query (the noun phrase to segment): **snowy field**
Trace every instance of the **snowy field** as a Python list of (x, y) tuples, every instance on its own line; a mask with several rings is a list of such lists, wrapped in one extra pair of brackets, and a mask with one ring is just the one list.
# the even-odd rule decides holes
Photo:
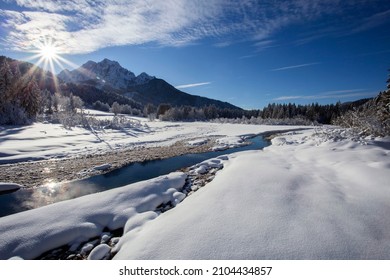
[[(0, 127), (0, 164), (19, 162), (31, 160), (68, 157), (87, 153), (91, 154), (102, 153), (106, 151), (117, 150), (141, 146), (145, 147), (168, 146), (180, 140), (192, 139), (202, 137), (221, 136), (219, 148), (226, 146), (231, 146), (233, 140), (241, 141), (241, 137), (237, 139), (233, 137), (261, 133), (265, 131), (284, 130), (292, 129), (298, 127), (290, 126), (262, 126), (254, 125), (222, 124), (198, 122), (177, 123), (154, 121), (150, 121), (144, 118), (137, 118), (131, 117), (135, 127), (118, 130), (108, 129), (92, 131), (77, 127), (70, 130), (64, 128), (61, 124), (35, 123), (29, 126), (7, 127)], [(90, 110), (89, 113), (99, 119), (112, 118), (113, 114)], [(223, 143), (226, 138), (227, 144)]]
[[(210, 170), (217, 170), (214, 180), (195, 192), (183, 190), (188, 174), (179, 172), (112, 190), (79, 198), (0, 218), (0, 259), (15, 258), (34, 259), (44, 252), (65, 245), (89, 253), (88, 259), (104, 259), (111, 255), (116, 259), (390, 259), (390, 139), (354, 139), (344, 131), (332, 128), (322, 128), (286, 134), (273, 139), (273, 144), (262, 151), (242, 152), (220, 157), (194, 166), (189, 173), (204, 173)], [(167, 136), (158, 143), (166, 143), (179, 135), (222, 135), (230, 140), (235, 136), (266, 131), (268, 127), (237, 125), (220, 125), (193, 123), (182, 125), (155, 122), (145, 137)], [(107, 232), (124, 227), (124, 235), (109, 244), (105, 243)], [(99, 236), (101, 244), (94, 247), (86, 241)], [(169, 204), (175, 207), (165, 212), (160, 211), (159, 206)], [(280, 126), (269, 129), (281, 130)]]

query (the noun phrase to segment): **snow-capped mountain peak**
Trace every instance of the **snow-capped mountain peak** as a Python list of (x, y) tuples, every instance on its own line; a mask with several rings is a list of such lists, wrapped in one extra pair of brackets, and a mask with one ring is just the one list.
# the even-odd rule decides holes
[(144, 72), (143, 72), (137, 76), (136, 79), (136, 83), (138, 84), (142, 84), (146, 83), (155, 78), (154, 76), (151, 76)]
[(77, 83), (93, 80), (97, 81), (99, 85), (100, 84), (105, 84), (118, 89), (127, 89), (129, 86), (143, 84), (148, 82), (155, 78), (143, 72), (137, 76), (132, 72), (124, 68), (116, 61), (112, 61), (106, 58), (101, 61), (97, 63), (93, 61), (89, 61), (84, 64), (79, 68), (72, 71), (64, 70), (57, 76), (61, 79), (66, 82), (70, 82)]

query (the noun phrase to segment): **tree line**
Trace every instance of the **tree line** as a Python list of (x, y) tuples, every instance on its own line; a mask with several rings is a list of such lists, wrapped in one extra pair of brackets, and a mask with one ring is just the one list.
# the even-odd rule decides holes
[[(118, 93), (101, 90), (89, 85), (77, 85), (69, 83), (59, 85), (59, 92), (55, 92), (55, 88), (49, 77), (41, 70), (34, 72), (29, 64), (11, 60), (0, 56), (0, 124), (15, 125), (26, 124), (43, 115), (51, 121), (60, 122), (71, 125), (77, 117), (77, 110), (84, 107), (113, 112), (115, 116), (122, 114), (141, 116), (168, 121), (201, 121), (221, 119), (226, 120), (238, 120), (245, 123), (256, 123), (261, 124), (272, 123), (263, 120), (282, 120), (276, 123), (303, 123), (336, 124), (351, 127), (364, 127), (363, 131), (374, 132), (381, 135), (388, 133), (390, 114), (390, 73), (387, 82), (387, 91), (381, 92), (375, 99), (364, 99), (353, 102), (322, 105), (315, 103), (303, 105), (293, 103), (283, 104), (272, 103), (267, 105), (263, 109), (251, 110), (220, 108), (213, 104), (201, 107), (183, 106), (173, 106), (167, 103), (162, 103), (157, 106), (149, 103), (144, 106)], [(288, 122), (284, 120), (296, 120)]]

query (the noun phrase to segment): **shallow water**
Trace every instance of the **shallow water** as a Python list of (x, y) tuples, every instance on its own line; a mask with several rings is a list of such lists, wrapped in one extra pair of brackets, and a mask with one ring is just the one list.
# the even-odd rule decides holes
[(88, 178), (67, 183), (55, 184), (51, 184), (40, 187), (29, 189), (23, 189), (13, 192), (0, 194), (0, 217), (40, 207), (57, 202), (74, 198), (89, 194), (103, 191), (123, 186), (140, 181), (149, 179), (175, 171), (185, 167), (191, 166), (202, 161), (222, 155), (241, 151), (262, 149), (270, 144), (269, 142), (264, 140), (260, 135), (248, 140), (252, 143), (245, 146), (222, 151), (201, 153), (199, 154), (187, 154), (165, 159), (149, 161), (141, 163), (133, 163), (105, 174), (95, 176)]

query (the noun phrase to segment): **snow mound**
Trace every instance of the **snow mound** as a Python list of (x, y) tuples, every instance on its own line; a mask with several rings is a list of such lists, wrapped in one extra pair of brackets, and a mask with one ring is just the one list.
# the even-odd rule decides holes
[(92, 169), (99, 171), (105, 171), (111, 168), (112, 165), (107, 163), (108, 164), (104, 164), (97, 166), (96, 166)]
[(186, 142), (189, 144), (187, 145), (194, 146), (198, 146), (206, 144), (208, 141), (208, 139), (195, 139), (197, 140), (193, 140)]
[(23, 187), (23, 186), (20, 185), (15, 183), (6, 183), (0, 182), (0, 192), (12, 191), (17, 190)]
[(102, 260), (106, 258), (110, 254), (111, 248), (106, 244), (100, 244), (92, 250), (88, 257), (88, 260)]
[(221, 156), (218, 158), (214, 158), (207, 160), (204, 161), (195, 165), (190, 168), (190, 174), (203, 174), (207, 173), (210, 169), (219, 169), (223, 168), (223, 161), (228, 159), (228, 157), (226, 156)]
[[(100, 237), (104, 229), (114, 230), (125, 227), (128, 231), (144, 224), (157, 216), (154, 210), (163, 203), (178, 201), (178, 192), (184, 186), (187, 175), (181, 172), (176, 172), (164, 176), (99, 193), (93, 194), (31, 210), (0, 218), (0, 259), (8, 259), (16, 256), (26, 259), (33, 259), (48, 251), (67, 244), (74, 247), (94, 237)], [(86, 254), (92, 247), (87, 245), (83, 249)], [(96, 253), (99, 258), (105, 249), (100, 249)]]
[(222, 151), (227, 149), (239, 147), (245, 145), (243, 137), (239, 136), (230, 136), (226, 137), (220, 138), (216, 140), (217, 145), (212, 148), (213, 151)]

